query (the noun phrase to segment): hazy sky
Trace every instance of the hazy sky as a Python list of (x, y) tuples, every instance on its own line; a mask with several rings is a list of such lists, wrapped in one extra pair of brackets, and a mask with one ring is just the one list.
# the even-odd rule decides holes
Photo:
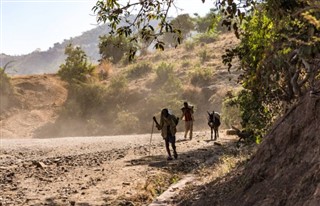
[[(85, 31), (92, 29), (97, 25), (95, 16), (93, 15), (92, 8), (95, 4), (97, 0), (0, 0), (0, 53), (14, 55), (27, 54), (39, 48), (44, 51), (53, 46), (54, 43), (59, 42), (61, 43), (64, 39), (81, 35)], [(202, 15), (206, 14), (213, 5), (213, 0), (207, 0), (204, 5), (200, 0), (178, 0), (176, 5), (183, 10), (179, 13), (198, 13)], [(176, 15), (176, 10), (172, 9), (171, 15)]]

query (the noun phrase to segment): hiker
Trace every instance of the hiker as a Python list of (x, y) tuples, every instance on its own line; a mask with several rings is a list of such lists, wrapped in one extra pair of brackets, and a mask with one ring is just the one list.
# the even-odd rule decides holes
[(175, 135), (176, 133), (176, 127), (178, 120), (175, 116), (169, 113), (168, 108), (167, 110), (166, 108), (162, 110), (161, 113), (160, 123), (157, 122), (154, 117), (158, 130), (161, 130), (161, 134), (163, 138), (165, 141), (165, 145), (168, 156), (167, 160), (172, 160), (173, 158), (172, 158), (169, 146), (169, 144), (170, 142), (173, 150), (174, 159), (175, 158), (176, 160), (178, 157), (178, 153), (177, 155), (175, 143), (176, 139)]
[(211, 129), (211, 140), (213, 140), (213, 130), (214, 132), (214, 140), (218, 140), (216, 139), (219, 138), (219, 130), (218, 132), (219, 127), (221, 124), (220, 118), (220, 114), (214, 111), (211, 112), (213, 113), (207, 112), (208, 114), (208, 124)]
[(190, 140), (192, 140), (193, 126), (193, 120), (194, 122), (193, 113), (193, 106), (189, 106), (187, 102), (184, 102), (184, 107), (181, 108), (182, 114), (181, 119), (184, 120), (185, 120), (185, 132), (184, 136), (185, 140), (187, 137), (187, 135), (189, 131), (189, 136)]

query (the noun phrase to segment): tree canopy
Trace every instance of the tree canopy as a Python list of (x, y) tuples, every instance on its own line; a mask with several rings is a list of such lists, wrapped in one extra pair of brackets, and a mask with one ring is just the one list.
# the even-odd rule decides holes
[[(315, 81), (320, 80), (320, 2), (316, 0), (214, 0), (213, 4), (222, 16), (221, 24), (234, 32), (240, 40), (240, 44), (234, 48), (226, 51), (222, 61), (228, 66), (230, 73), (234, 69), (242, 71), (239, 80), (244, 90), (232, 101), (239, 105), (242, 112), (243, 126), (254, 130), (256, 129), (261, 135), (274, 119), (285, 111), (286, 106), (294, 102), (311, 89), (315, 89)], [(181, 43), (181, 29), (175, 27), (167, 18), (169, 9), (175, 7), (175, 0), (140, 0), (121, 5), (118, 0), (100, 0), (93, 9), (96, 13), (98, 22), (109, 22), (112, 35), (124, 35), (134, 41), (139, 39), (137, 35), (142, 39), (152, 39), (155, 43), (155, 48), (164, 49), (164, 43), (159, 37), (167, 33), (177, 34), (177, 44)], [(135, 19), (129, 23), (128, 17), (132, 11), (137, 11)], [(231, 63), (237, 57), (240, 61), (240, 66), (236, 68)], [(159, 24), (157, 28), (152, 27), (149, 22), (153, 20), (158, 20)], [(119, 26), (119, 22), (127, 22), (126, 26)]]

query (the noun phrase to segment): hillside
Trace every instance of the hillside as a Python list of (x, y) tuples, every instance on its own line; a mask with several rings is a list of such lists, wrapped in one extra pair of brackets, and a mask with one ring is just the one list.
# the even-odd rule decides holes
[[(212, 180), (207, 184), (193, 187), (188, 191), (181, 192), (177, 202), (181, 205), (203, 206), (216, 205), (237, 205), (240, 201), (242, 206), (261, 205), (296, 205), (315, 206), (320, 204), (320, 149), (320, 141), (319, 137), (320, 125), (320, 97), (313, 98), (307, 94), (281, 118), (276, 122), (271, 130), (257, 150), (251, 160), (239, 166), (228, 175)], [(209, 170), (215, 167), (205, 169)]]
[[(168, 204), (201, 206), (222, 205), (263, 205), (319, 205), (320, 200), (319, 185), (319, 155), (320, 141), (318, 137), (320, 123), (318, 118), (320, 113), (319, 97), (311, 98), (308, 93), (274, 124), (271, 130), (258, 147), (257, 151), (246, 148), (238, 149), (226, 136), (222, 135), (222, 146), (211, 144), (207, 132), (197, 133), (196, 141), (179, 141), (181, 154), (180, 159), (171, 164), (162, 160), (164, 158), (160, 140), (152, 145), (156, 155), (146, 159), (148, 149), (146, 143), (149, 136), (135, 134), (134, 143), (138, 137), (143, 137), (144, 146), (137, 145), (115, 151), (95, 151), (96, 148), (104, 148), (102, 143), (81, 143), (81, 147), (76, 146), (75, 152), (71, 157), (67, 151), (70, 148), (52, 144), (51, 147), (60, 148), (64, 156), (49, 147), (45, 138), (40, 150), (24, 148), (23, 153), (17, 153), (20, 149), (18, 140), (15, 149), (10, 148), (12, 138), (38, 138), (72, 136), (88, 136), (135, 133), (150, 133), (151, 117), (158, 114), (161, 108), (169, 106), (177, 115), (184, 99), (195, 105), (195, 130), (207, 129), (205, 115), (207, 110), (221, 111), (222, 100), (227, 91), (237, 89), (237, 74), (229, 74), (221, 63), (220, 57), (225, 49), (237, 43), (232, 33), (221, 36), (213, 44), (199, 44), (190, 50), (185, 46), (151, 54), (138, 58), (134, 64), (126, 65), (105, 65), (97, 68), (108, 72), (108, 78), (83, 86), (85, 96), (94, 90), (102, 95), (103, 103), (95, 102), (97, 96), (89, 96), (90, 103), (88, 113), (77, 117), (68, 114), (78, 113), (79, 105), (67, 91), (67, 85), (55, 75), (34, 75), (14, 77), (11, 79), (18, 103), (13, 105), (5, 112), (1, 114), (1, 139), (8, 139), (6, 150), (2, 157), (5, 171), (0, 182), (0, 186), (5, 189), (8, 202), (28, 201), (33, 202), (54, 202), (58, 204), (66, 200), (84, 202), (79, 196), (85, 196), (89, 202), (95, 202), (91, 195), (103, 191), (101, 203), (122, 200), (116, 204), (133, 204), (142, 205), (152, 200), (132, 193), (126, 193), (129, 186), (135, 192), (139, 190), (136, 182), (131, 184), (126, 181), (142, 175), (139, 171), (151, 171), (161, 177), (174, 173), (182, 178), (191, 173), (193, 178), (184, 189), (177, 188), (173, 198), (167, 199)], [(20, 183), (25, 187), (27, 178), (33, 178), (33, 192), (29, 196), (36, 194), (42, 197), (25, 200), (20, 194), (23, 189)], [(209, 80), (201, 79), (197, 81), (193, 78), (200, 64), (202, 70), (210, 69), (212, 75)], [(172, 68), (169, 78), (162, 82), (158, 78), (159, 68)], [(115, 190), (106, 189), (104, 183), (114, 184), (114, 179), (108, 177), (111, 173), (117, 181)], [(44, 182), (50, 194), (41, 194), (37, 189)], [(139, 184), (147, 184), (151, 175), (139, 179)], [(150, 69), (140, 73), (135, 68), (146, 68), (140, 65), (151, 65)], [(135, 176), (125, 179), (130, 168)], [(18, 166), (26, 153), (29, 159)], [(49, 173), (40, 168), (50, 168), (55, 173)], [(113, 141), (120, 141), (118, 137), (108, 137)], [(67, 188), (64, 184), (67, 180), (72, 182)], [(121, 175), (112, 169), (116, 165)], [(178, 130), (183, 132), (183, 124), (180, 124)], [(25, 176), (31, 173), (38, 173), (33, 177)], [(211, 57), (203, 60), (205, 53)], [(253, 151), (254, 155), (247, 155), (248, 151)], [(132, 165), (139, 166), (138, 172)], [(237, 163), (233, 162), (233, 158), (238, 158)], [(125, 143), (129, 139), (120, 139)], [(104, 195), (112, 199), (103, 199)], [(65, 142), (68, 138), (58, 140)], [(84, 185), (83, 176), (87, 178)], [(97, 138), (97, 142), (105, 139)], [(49, 155), (43, 159), (43, 154)], [(105, 145), (111, 144), (106, 140)], [(30, 161), (33, 157), (37, 161)], [(53, 198), (49, 195), (56, 194)], [(99, 177), (94, 179), (98, 173)]]
[[(237, 86), (237, 74), (229, 74), (226, 68), (221, 62), (221, 56), (226, 48), (232, 47), (237, 41), (232, 34), (220, 35), (216, 42), (211, 44), (195, 43), (191, 50), (182, 45), (176, 49), (168, 49), (163, 52), (150, 53), (145, 56), (137, 58), (135, 63), (127, 65), (108, 65), (96, 68), (96, 74), (102, 69), (108, 70), (109, 74), (108, 79), (98, 81), (90, 86), (84, 87), (81, 91), (91, 92), (100, 90), (101, 101), (95, 101), (93, 96), (86, 100), (81, 99), (75, 100), (73, 96), (67, 94), (66, 86), (56, 75), (44, 75), (16, 76), (11, 79), (19, 104), (1, 115), (1, 136), (9, 138), (73, 136), (102, 135), (139, 133), (149, 133), (151, 116), (158, 115), (162, 107), (168, 107), (179, 116), (183, 101), (188, 101), (196, 107), (195, 119), (195, 129), (207, 128), (206, 121), (206, 111), (216, 110), (221, 112), (222, 100), (227, 91), (232, 90)], [(169, 79), (159, 80), (156, 74), (163, 64), (165, 69), (172, 68)], [(141, 75), (141, 65), (149, 64), (151, 70)], [(89, 107), (86, 116), (77, 115), (82, 107)], [(209, 72), (209, 78), (203, 79), (201, 71)], [(87, 98), (88, 94), (80, 92), (79, 98)], [(118, 91), (118, 87), (124, 82), (124, 88)], [(179, 124), (179, 129), (183, 131), (183, 124)], [(162, 100), (171, 97), (166, 101)]]
[(96, 63), (100, 57), (98, 47), (99, 41), (99, 37), (108, 33), (108, 29), (107, 25), (102, 25), (90, 30), (85, 32), (84, 31), (82, 35), (68, 39), (65, 39), (62, 43), (58, 42), (56, 43), (46, 51), (35, 51), (29, 54), (17, 56), (12, 56), (4, 54), (0, 54), (0, 61), (2, 65), (0, 65), (1, 68), (8, 62), (13, 61), (8, 70), (8, 73), (17, 75), (28, 74), (46, 74), (55, 73), (58, 71), (59, 67), (64, 61), (66, 57), (64, 54), (64, 50), (66, 46), (70, 43), (74, 45), (79, 45), (85, 51), (89, 58), (91, 62)]

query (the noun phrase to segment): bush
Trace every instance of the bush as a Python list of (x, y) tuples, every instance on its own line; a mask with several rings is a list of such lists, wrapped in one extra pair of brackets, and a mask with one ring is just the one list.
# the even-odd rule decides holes
[(190, 51), (194, 49), (195, 47), (195, 42), (193, 41), (187, 40), (189, 41), (185, 41), (184, 43), (184, 47), (186, 51)]
[(184, 68), (189, 67), (191, 65), (190, 61), (186, 60), (183, 60), (181, 64), (181, 67)]
[(227, 96), (227, 98), (225, 98), (222, 104), (222, 121), (229, 129), (232, 126), (240, 127), (241, 118), (240, 109), (238, 105), (236, 105), (232, 104), (232, 100), (228, 98), (229, 95), (230, 97), (230, 92), (228, 92), (226, 96)]
[(105, 80), (109, 77), (112, 72), (112, 66), (110, 62), (104, 60), (104, 61), (101, 62), (97, 68), (97, 74), (99, 78), (100, 81)]
[(201, 63), (203, 63), (207, 61), (208, 61), (209, 57), (206, 49), (202, 49), (198, 54), (198, 55), (200, 59)]
[(211, 32), (207, 32), (205, 33), (201, 33), (195, 36), (194, 39), (196, 42), (201, 43), (206, 43), (206, 44), (215, 42), (217, 38), (218, 35), (215, 33)]
[(125, 94), (128, 89), (128, 81), (125, 76), (121, 75), (117, 75), (112, 78), (108, 87), (109, 93), (112, 95), (117, 95), (117, 96), (121, 94)]
[(141, 62), (143, 63), (139, 63), (132, 66), (128, 71), (128, 77), (131, 78), (137, 78), (141, 77), (146, 74), (152, 71), (152, 66), (151, 64), (146, 62)]
[(90, 75), (91, 77), (92, 71), (93, 73), (94, 67), (90, 64), (88, 63), (86, 54), (85, 53), (80, 47), (76, 47), (74, 48), (70, 43), (65, 49), (65, 53), (67, 56), (65, 63), (65, 64), (60, 65), (60, 70), (59, 68), (58, 74), (61, 78), (61, 79), (66, 81), (70, 83), (85, 82)]
[(106, 95), (106, 91), (107, 91), (105, 87), (99, 84), (85, 83), (81, 83), (77, 84), (73, 84), (70, 86), (68, 99), (65, 106), (63, 113), (67, 116), (82, 117), (88, 117), (96, 113), (100, 113), (99, 109), (103, 108), (104, 100)]
[(190, 72), (190, 76), (192, 85), (197, 86), (203, 86), (208, 84), (212, 78), (213, 74), (213, 71), (211, 69), (207, 68), (202, 68), (198, 66), (197, 66)]
[(162, 62), (156, 69), (157, 80), (161, 82), (165, 82), (169, 77), (172, 73), (173, 75), (173, 68), (174, 68), (172, 64), (167, 64), (169, 63)]

